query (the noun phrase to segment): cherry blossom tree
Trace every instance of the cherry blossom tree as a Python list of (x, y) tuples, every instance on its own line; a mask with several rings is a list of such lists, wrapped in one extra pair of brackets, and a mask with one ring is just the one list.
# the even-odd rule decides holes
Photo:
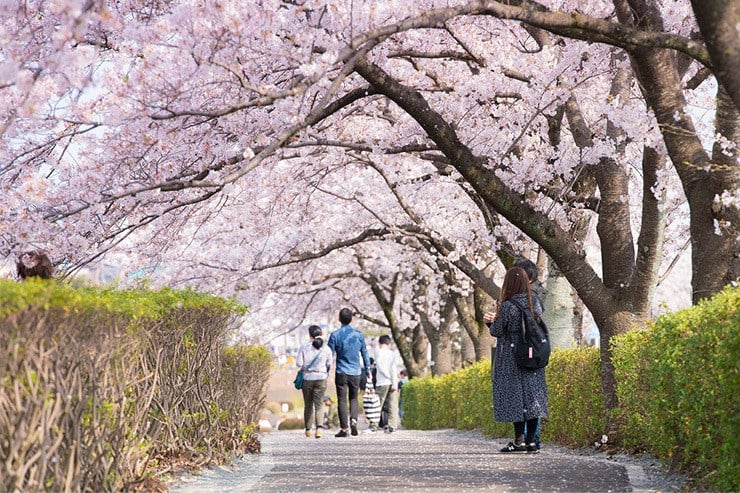
[[(275, 287), (283, 297), (264, 310), (301, 321), (327, 307), (330, 293), (372, 301), (372, 286), (356, 276), (356, 237), (414, 238), (438, 273), (430, 287), (432, 303), (447, 300), (464, 328), (462, 299), (475, 294), (463, 273), (491, 296), (497, 295), (490, 261), (531, 249), (533, 241), (550, 256), (601, 328), (603, 380), (608, 409), (615, 405), (609, 338), (638, 326), (649, 316), (653, 290), (687, 236), (690, 240), (695, 301), (738, 279), (738, 179), (737, 32), (731, 24), (733, 2), (710, 1), (715, 10), (686, 0), (661, 4), (645, 0), (512, 2), (369, 1), (131, 2), (90, 1), (82, 5), (60, 0), (25, 4), (5, 4), (1, 13), (0, 94), (5, 103), (1, 118), (0, 181), (2, 188), (0, 251), (7, 256), (40, 245), (72, 270), (106, 254), (119, 255), (125, 270), (146, 269), (153, 276), (238, 295), (256, 309), (265, 305), (264, 293)], [(589, 256), (581, 232), (595, 222), (600, 257)], [(419, 296), (425, 279), (409, 276), (404, 298)], [(431, 327), (453, 319), (440, 303)], [(408, 273), (422, 264), (421, 255), (403, 268)], [(455, 295), (445, 298), (443, 283), (454, 283)]]

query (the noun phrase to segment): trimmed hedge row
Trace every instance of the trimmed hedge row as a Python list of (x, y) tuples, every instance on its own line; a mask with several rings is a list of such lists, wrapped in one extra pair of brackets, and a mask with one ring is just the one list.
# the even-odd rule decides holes
[(613, 360), (618, 383), (617, 392), (620, 403), (617, 416), (622, 422), (620, 439), (625, 446), (640, 450), (644, 449), (659, 457), (669, 459), (674, 465), (698, 478), (715, 490), (740, 491), (740, 379), (740, 288), (727, 288), (710, 300), (703, 301), (695, 306), (658, 319), (651, 324), (649, 330), (632, 332), (619, 336), (613, 348)]
[(121, 491), (146, 487), (147, 478), (173, 461), (183, 458), (197, 462), (220, 462), (254, 445), (254, 423), (263, 400), (271, 358), (266, 348), (228, 345), (244, 308), (232, 301), (188, 291), (161, 290), (155, 291), (76, 288), (50, 281), (29, 280), (23, 283), (0, 281), (0, 458), (3, 470), (0, 482), (1, 491)]
[[(729, 287), (713, 298), (688, 309), (660, 317), (648, 329), (635, 331), (613, 338), (613, 357), (619, 402), (615, 417), (619, 427), (618, 436), (608, 439), (633, 451), (647, 451), (690, 473), (707, 487), (724, 491), (740, 490), (740, 382), (740, 288)], [(487, 435), (501, 437), (512, 436), (511, 424), (493, 422), (490, 361), (483, 360), (468, 368), (444, 376), (412, 379), (404, 388), (404, 426), (413, 429), (433, 429), (437, 428), (480, 429)], [(601, 388), (599, 351), (595, 347), (586, 349), (554, 351), (546, 371), (549, 395), (550, 418), (542, 422), (542, 439), (574, 447), (591, 445), (600, 438), (605, 429), (604, 400)]]
[[(442, 428), (479, 429), (488, 436), (503, 437), (510, 436), (514, 433), (511, 424), (493, 421), (492, 388), (490, 374), (491, 360), (484, 359), (467, 368), (447, 375), (412, 379), (403, 387), (404, 397), (404, 427), (412, 429), (438, 429)], [(555, 350), (546, 369), (549, 393), (550, 419), (542, 424), (541, 435), (544, 440), (575, 446), (591, 443), (600, 436), (605, 425), (604, 400), (601, 392), (599, 370), (599, 351), (595, 347), (582, 350)]]

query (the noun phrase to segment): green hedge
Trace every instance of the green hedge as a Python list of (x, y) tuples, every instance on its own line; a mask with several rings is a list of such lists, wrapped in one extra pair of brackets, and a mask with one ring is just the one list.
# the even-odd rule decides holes
[(115, 491), (132, 489), (154, 471), (184, 457), (195, 462), (221, 462), (254, 446), (254, 429), (268, 379), (271, 356), (265, 348), (231, 343), (245, 308), (233, 301), (190, 291), (77, 288), (51, 281), (30, 279), (22, 283), (0, 281), (0, 468), (0, 491)]
[(648, 330), (624, 334), (614, 340), (613, 357), (620, 407), (616, 416), (622, 420), (621, 439), (625, 446), (649, 451), (659, 457), (671, 459), (673, 464), (699, 478), (712, 487), (724, 491), (740, 491), (740, 373), (740, 288), (727, 288), (710, 300), (704, 301), (693, 307), (657, 319)]
[[(619, 427), (617, 435), (609, 437), (610, 441), (633, 451), (647, 451), (692, 475), (704, 486), (723, 491), (740, 491), (740, 376), (740, 288), (729, 287), (713, 298), (688, 309), (660, 317), (645, 330), (637, 330), (611, 339), (619, 403), (614, 418)], [(465, 429), (476, 428), (491, 436), (506, 437), (512, 434), (511, 424), (493, 422), (490, 362), (486, 360), (447, 376), (412, 379), (404, 388), (404, 426), (413, 429), (454, 428)], [(595, 348), (554, 351), (546, 371), (548, 385), (550, 417), (542, 423), (542, 439), (574, 447), (588, 446), (601, 437), (605, 429), (604, 400), (601, 388), (599, 350)]]
[(546, 370), (550, 417), (542, 423), (542, 438), (547, 441), (551, 441), (574, 447), (578, 447), (590, 444), (601, 437), (606, 424), (606, 418), (604, 410), (604, 398), (601, 385), (599, 348), (587, 348), (578, 350), (554, 350)]

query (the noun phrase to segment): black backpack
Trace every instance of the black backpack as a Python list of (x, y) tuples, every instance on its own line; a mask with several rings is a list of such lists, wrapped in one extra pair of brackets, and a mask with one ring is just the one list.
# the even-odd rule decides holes
[(537, 321), (532, 314), (529, 309), (517, 301), (510, 299), (520, 310), (523, 316), (522, 329), (520, 336), (516, 339), (514, 350), (516, 362), (520, 368), (530, 370), (543, 368), (548, 364), (551, 351), (548, 328), (543, 320)]

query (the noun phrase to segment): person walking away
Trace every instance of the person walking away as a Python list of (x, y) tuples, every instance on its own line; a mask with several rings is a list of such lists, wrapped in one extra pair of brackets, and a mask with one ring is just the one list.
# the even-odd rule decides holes
[(391, 339), (389, 335), (381, 335), (378, 341), (379, 346), (376, 352), (375, 361), (377, 373), (376, 380), (376, 389), (382, 408), (388, 400), (389, 402), (388, 421), (386, 432), (393, 433), (398, 426), (398, 374), (397, 376), (398, 361), (396, 354), (391, 348)]
[[(538, 269), (535, 263), (530, 260), (525, 258), (520, 258), (513, 265), (513, 267), (521, 267), (527, 274), (532, 294), (533, 312), (536, 316), (541, 317), (544, 312), (544, 306), (541, 299), (540, 292), (542, 288), (538, 281)], [(540, 419), (538, 418), (534, 436), (534, 442), (538, 450), (541, 448), (540, 429)], [(527, 434), (527, 427), (525, 423), (524, 433)]]
[[(523, 314), (512, 300), (527, 306), (534, 313), (532, 296), (528, 277), (525, 271), (518, 267), (511, 267), (505, 276), (496, 312), (486, 312), (483, 319), (489, 326), (490, 334), (497, 338), (493, 383), (494, 420), (498, 422), (512, 422), (514, 426), (514, 440), (501, 449), (501, 452), (511, 452), (526, 451), (532, 453), (539, 452), (533, 439), (538, 419), (549, 415), (548, 400), (544, 368), (532, 370), (523, 370), (517, 365), (514, 352), (514, 346), (523, 323)], [(524, 430), (526, 424), (527, 430), (526, 437)]]
[(332, 352), (324, 343), (322, 336), (322, 329), (316, 325), (311, 325), (308, 329), (310, 340), (299, 347), (296, 357), (296, 365), (304, 371), (304, 381), (301, 389), (304, 402), (304, 425), (306, 437), (311, 437), (312, 424), (315, 425), (315, 438), (321, 438), (323, 425), (323, 401), (327, 385), (327, 378), (332, 362)]
[[(336, 357), (335, 383), (337, 395), (338, 411), (341, 430), (334, 436), (339, 437), (348, 437), (348, 426), (353, 436), (357, 436), (357, 421), (359, 409), (358, 396), (361, 376), (364, 371), (369, 381), (371, 377), (370, 363), (365, 339), (363, 333), (350, 326), (354, 314), (350, 308), (342, 308), (339, 313), (339, 319), (341, 327), (330, 335), (328, 345)], [(361, 365), (361, 358), (365, 369)]]
[(366, 418), (369, 424), (369, 431), (374, 432), (379, 429), (379, 422), (381, 414), (381, 407), (379, 398), (373, 386), (368, 381), (363, 397), (363, 410)]
[(407, 369), (401, 369), (399, 373), (398, 391), (399, 395), (399, 418), (403, 418), (404, 413), (403, 408), (403, 386), (409, 381)]

